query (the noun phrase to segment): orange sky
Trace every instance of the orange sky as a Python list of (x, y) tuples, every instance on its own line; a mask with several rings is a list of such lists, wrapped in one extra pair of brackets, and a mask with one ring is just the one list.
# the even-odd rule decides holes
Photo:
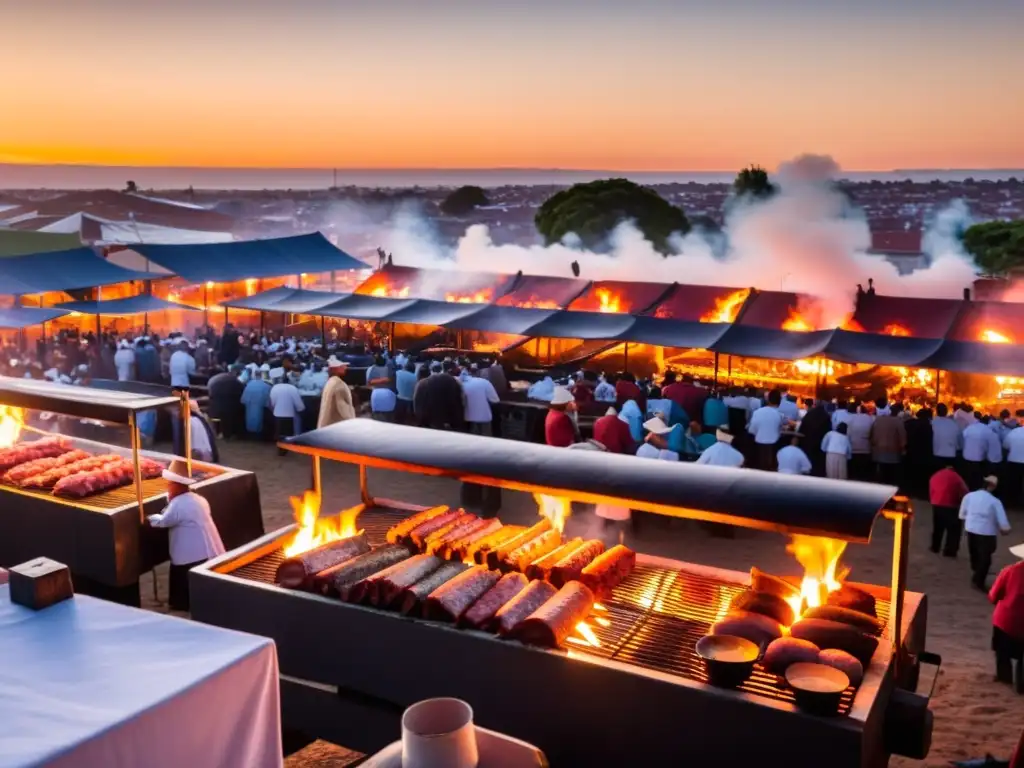
[(291, 3), (179, 0), (173, 3), (41, 0), (4, 13), (5, 43), (0, 49), (0, 161), (142, 165), (405, 168), (546, 167), (622, 170), (718, 170), (756, 162), (769, 167), (802, 152), (829, 153), (847, 169), (1024, 167), (1024, 47), (1016, 36), (1024, 25), (1024, 3), (905, 0), (895, 12), (882, 0), (867, 0), (854, 11), (823, 10), (810, 0), (771, 3), (607, 2), (603, 0), (502, 3), (300, 0)]

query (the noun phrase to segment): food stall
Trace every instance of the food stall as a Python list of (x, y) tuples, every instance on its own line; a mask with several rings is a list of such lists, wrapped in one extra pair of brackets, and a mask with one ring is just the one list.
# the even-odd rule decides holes
[[(165, 409), (188, 409), (187, 399), (94, 389), (39, 381), (0, 377), (0, 568), (43, 556), (68, 564), (77, 591), (136, 606), (140, 603), (139, 576), (169, 559), (167, 530), (148, 527), (144, 517), (159, 512), (166, 504), (166, 483), (159, 474), (173, 457), (142, 450), (136, 420), (141, 412)], [(237, 547), (264, 534), (257, 482), (253, 473), (193, 461), (192, 471), (202, 479), (192, 489), (207, 499), (226, 547)], [(109, 435), (109, 442), (71, 436), (83, 419), (93, 434)]]
[[(281, 447), (313, 457), (313, 490), (296, 502), (298, 522), (191, 571), (192, 615), (198, 620), (273, 637), (279, 646), (284, 726), (372, 753), (391, 741), (403, 707), (424, 698), (450, 695), (470, 702), (481, 725), (535, 743), (557, 765), (761, 765), (765, 755), (785, 755), (786, 766), (883, 766), (891, 753), (924, 757), (931, 739), (929, 697), (915, 693), (921, 662), (938, 660), (925, 652), (927, 596), (906, 591), (910, 505), (889, 487), (663, 462), (446, 433), (441, 447), (435, 432), (355, 419), (291, 439)], [(795, 555), (805, 569), (803, 581), (773, 580), (795, 593), (786, 629), (776, 625), (775, 640), (803, 629), (812, 609), (834, 612), (833, 598), (853, 594), (869, 605), (872, 638), (855, 631), (862, 679), (843, 688), (831, 717), (816, 716), (801, 708), (779, 675), (760, 664), (732, 689), (713, 685), (694, 647), (723, 623), (750, 616), (736, 609), (756, 593), (755, 573), (737, 573), (559, 537), (572, 502), (607, 503), (650, 512), (791, 534)], [(368, 468), (404, 471), (535, 493), (541, 513), (537, 525), (525, 529), (424, 502), (420, 507), (372, 496)], [(892, 584), (885, 586), (846, 583), (837, 565), (847, 543), (867, 542), (880, 515), (895, 525)], [(321, 460), (352, 462), (360, 467), (362, 503), (335, 516), (319, 518)], [(502, 603), (493, 596), (506, 581), (519, 581), (519, 591)], [(524, 619), (520, 608), (539, 595), (542, 603)], [(751, 738), (721, 738), (740, 723)], [(837, 648), (827, 637), (821, 649)]]

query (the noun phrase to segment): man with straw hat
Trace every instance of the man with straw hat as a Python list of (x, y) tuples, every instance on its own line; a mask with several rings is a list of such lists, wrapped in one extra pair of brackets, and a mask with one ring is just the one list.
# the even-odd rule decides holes
[(344, 380), (344, 376), (348, 368), (348, 363), (332, 355), (326, 363), (329, 378), (322, 391), (320, 407), (317, 424), (318, 429), (342, 421), (356, 417), (353, 397), (350, 387)]
[(184, 459), (174, 459), (161, 475), (167, 482), (169, 503), (160, 514), (150, 515), (147, 519), (153, 527), (169, 529), (170, 558), (171, 562), (170, 570), (169, 605), (174, 611), (189, 611), (188, 572), (194, 567), (226, 551), (212, 517), (209, 504), (205, 498), (191, 491), (191, 487), (195, 482)]
[(973, 578), (972, 583), (979, 590), (986, 591), (986, 581), (991, 564), (992, 558), (997, 546), (998, 535), (1010, 533), (1010, 527), (1004, 507), (994, 494), (998, 481), (996, 477), (991, 475), (984, 478), (981, 488), (965, 495), (961, 502), (959, 517), (964, 523)]
[(742, 453), (732, 446), (734, 436), (727, 427), (719, 427), (716, 431), (717, 442), (703, 451), (696, 461), (697, 464), (738, 468), (743, 466), (745, 459)]
[[(994, 604), (992, 648), (996, 657), (996, 681), (1014, 685), (1017, 694), (1024, 694), (1024, 543), (1010, 548), (1009, 552), (1021, 560), (1003, 569), (998, 575), (989, 593), (989, 599)], [(1011, 669), (1016, 661), (1015, 670)]]
[(679, 453), (668, 449), (667, 436), (672, 430), (659, 416), (655, 416), (642, 424), (647, 433), (645, 441), (638, 449), (636, 453), (638, 457), (675, 461), (679, 460)]

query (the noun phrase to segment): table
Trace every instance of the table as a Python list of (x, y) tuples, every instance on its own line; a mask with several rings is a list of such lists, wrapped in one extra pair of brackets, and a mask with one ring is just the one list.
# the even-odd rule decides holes
[(0, 586), (0, 692), (0, 768), (139, 768), (280, 768), (282, 761), (277, 655), (273, 640), (127, 607), (80, 595), (38, 612), (11, 603), (9, 585)]

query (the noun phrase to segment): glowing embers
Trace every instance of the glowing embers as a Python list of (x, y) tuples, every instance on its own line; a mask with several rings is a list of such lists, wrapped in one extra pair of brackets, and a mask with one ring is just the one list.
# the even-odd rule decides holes
[(289, 497), (298, 528), (291, 542), (284, 547), (284, 557), (293, 557), (314, 548), (333, 541), (357, 535), (356, 522), (361, 506), (342, 511), (335, 517), (319, 518), (320, 498), (316, 493), (307, 490), (302, 497)]
[(1009, 336), (992, 329), (984, 329), (979, 336), (979, 340), (986, 343), (999, 344), (1011, 344), (1015, 341)]
[(17, 442), (24, 424), (24, 415), (22, 409), (10, 406), (0, 405), (0, 449), (4, 449), (9, 448)]

